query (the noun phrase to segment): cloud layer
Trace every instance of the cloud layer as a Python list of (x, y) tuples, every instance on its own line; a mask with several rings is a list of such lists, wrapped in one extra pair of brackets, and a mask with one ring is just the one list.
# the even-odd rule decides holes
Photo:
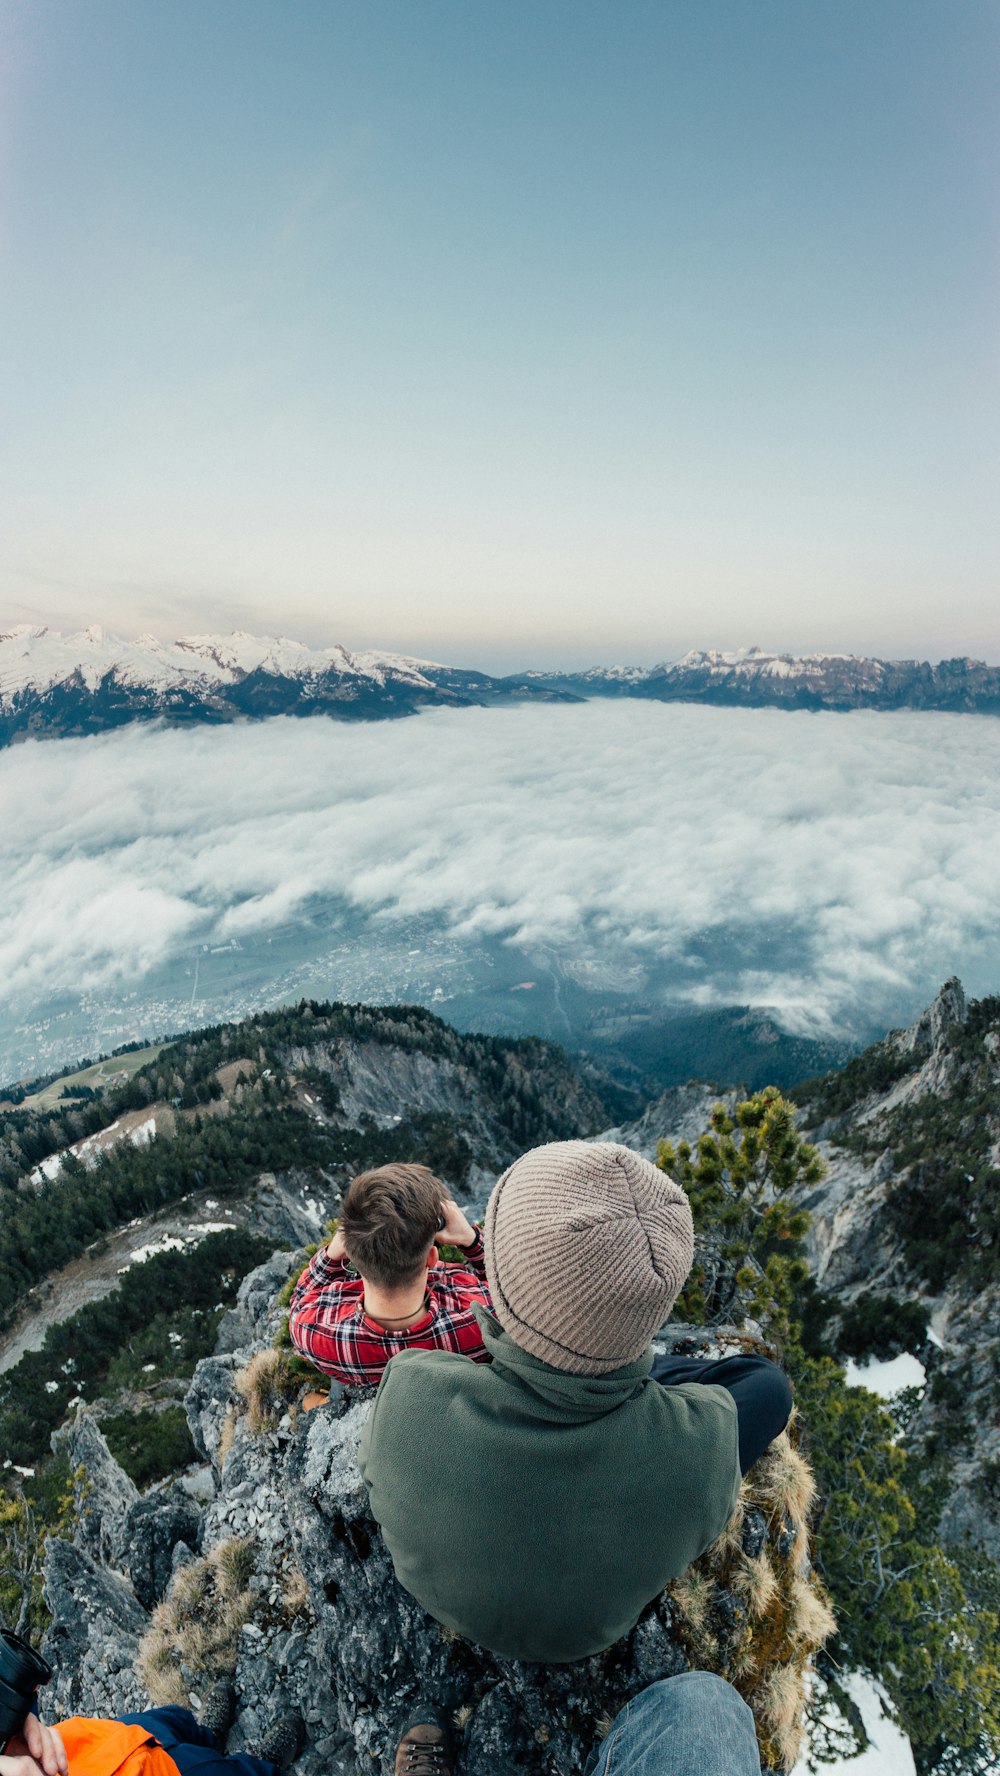
[(375, 917), (430, 914), (461, 934), (489, 934), (574, 955), (626, 954), (670, 967), (691, 1004), (749, 1002), (777, 1007), (789, 1027), (819, 1032), (894, 1013), (954, 971), (976, 992), (1000, 986), (995, 900), (1000, 871), (1000, 721), (932, 715), (814, 715), (595, 702), (584, 706), (431, 712), (403, 722), (346, 726), (320, 719), (173, 731), (134, 728), (81, 741), (34, 742), (0, 753), (1, 976), (8, 999), (38, 1007), (55, 993), (133, 984), (184, 947), (284, 925), (318, 897), (338, 896)]

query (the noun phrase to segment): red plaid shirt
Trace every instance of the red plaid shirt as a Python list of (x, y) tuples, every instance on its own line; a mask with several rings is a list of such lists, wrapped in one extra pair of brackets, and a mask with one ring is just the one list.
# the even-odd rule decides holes
[(322, 1246), (300, 1277), (291, 1298), (289, 1328), (294, 1347), (314, 1365), (344, 1384), (378, 1385), (389, 1359), (400, 1351), (417, 1348), (440, 1349), (465, 1355), (480, 1363), (489, 1360), (473, 1310), (474, 1304), (492, 1305), (486, 1280), (483, 1236), (478, 1226), (463, 1263), (439, 1263), (429, 1271), (425, 1313), (413, 1325), (396, 1331), (385, 1328), (364, 1314), (364, 1282), (345, 1258), (330, 1259)]

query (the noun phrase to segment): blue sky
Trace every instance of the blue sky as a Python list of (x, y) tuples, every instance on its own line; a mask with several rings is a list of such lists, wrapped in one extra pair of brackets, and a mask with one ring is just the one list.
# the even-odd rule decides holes
[(127, 633), (241, 626), (352, 646), (387, 646), (490, 667), (668, 658), (695, 644), (999, 658), (1000, 276), (1000, 12), (994, 4), (786, 3), (360, 4), (318, 0), (0, 0), (0, 621), (103, 622)]

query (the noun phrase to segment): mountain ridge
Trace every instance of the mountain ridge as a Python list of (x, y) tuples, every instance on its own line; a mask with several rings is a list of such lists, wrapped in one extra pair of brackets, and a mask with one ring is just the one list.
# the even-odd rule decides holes
[(1000, 715), (1000, 668), (967, 657), (941, 661), (887, 660), (848, 654), (790, 654), (752, 648), (733, 651), (696, 650), (648, 668), (616, 665), (583, 670), (494, 675), (391, 652), (330, 647), (316, 650), (287, 637), (255, 636), (243, 631), (183, 636), (169, 643), (146, 633), (130, 641), (94, 626), (67, 637), (42, 625), (20, 625), (0, 633), (0, 746), (28, 738), (92, 734), (140, 721), (217, 723), (279, 715), (325, 715), (342, 720), (390, 720), (433, 706), (466, 707), (533, 701), (576, 702), (605, 696), (714, 706), (842, 711), (863, 708), (889, 712), (903, 709)]

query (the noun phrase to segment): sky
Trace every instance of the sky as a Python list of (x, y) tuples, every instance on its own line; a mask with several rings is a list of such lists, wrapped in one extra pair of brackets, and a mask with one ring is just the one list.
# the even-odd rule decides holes
[(239, 627), (325, 645), (390, 648), (491, 670), (665, 659), (698, 645), (999, 659), (997, 478), (1000, 465), (1000, 11), (992, 0), (848, 0), (830, 7), (785, 0), (623, 0), (623, 4), (376, 0), (0, 0), (0, 628), (20, 621), (162, 634)]
[[(40, 1019), (61, 994), (131, 993), (173, 958), (193, 962), (203, 945), (262, 940), (300, 921), (303, 944), (318, 944), (310, 914), (340, 904), (354, 917), (355, 949), (365, 953), (407, 920), (447, 933), (455, 951), (493, 941), (593, 974), (617, 973), (628, 996), (653, 1001), (667, 980), (669, 1002), (694, 1009), (746, 1004), (769, 1007), (786, 1028), (809, 1036), (841, 1036), (910, 1022), (954, 972), (973, 996), (995, 989), (1000, 970), (995, 904), (1000, 868), (1000, 721), (916, 712), (823, 714), (599, 701), (580, 705), (427, 711), (409, 720), (361, 725), (285, 717), (247, 726), (125, 729), (77, 740), (33, 741), (0, 752), (0, 802), (7, 810), (0, 966), (5, 1002)], [(359, 997), (333, 978), (323, 996)]]

